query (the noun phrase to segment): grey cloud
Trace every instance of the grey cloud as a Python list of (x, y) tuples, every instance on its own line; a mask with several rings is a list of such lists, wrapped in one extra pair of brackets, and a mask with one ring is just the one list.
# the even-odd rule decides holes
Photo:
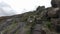
[(16, 14), (16, 11), (12, 9), (9, 5), (3, 2), (1, 2), (0, 5), (0, 16), (10, 16)]

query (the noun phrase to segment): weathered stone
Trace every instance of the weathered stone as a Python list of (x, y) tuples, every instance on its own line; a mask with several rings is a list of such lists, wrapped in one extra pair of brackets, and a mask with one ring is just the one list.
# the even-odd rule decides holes
[(59, 16), (57, 15), (58, 13), (59, 8), (52, 8), (48, 9), (48, 11), (47, 13), (48, 17), (54, 18)]
[(41, 34), (42, 27), (41, 24), (37, 24), (33, 27), (32, 32), (31, 34)]
[(52, 17), (51, 21), (53, 26), (51, 27), (54, 27), (55, 31), (59, 33), (60, 31), (60, 18), (56, 19), (53, 19)]
[(57, 8), (55, 7), (60, 7), (60, 0), (52, 0), (51, 3), (52, 7)]
[(46, 6), (38, 6), (36, 10), (36, 11), (40, 11), (46, 8), (44, 7)]
[(56, 25), (56, 28), (55, 29), (57, 33), (60, 33), (60, 25)]
[(47, 33), (43, 30), (42, 29), (41, 34), (45, 34)]

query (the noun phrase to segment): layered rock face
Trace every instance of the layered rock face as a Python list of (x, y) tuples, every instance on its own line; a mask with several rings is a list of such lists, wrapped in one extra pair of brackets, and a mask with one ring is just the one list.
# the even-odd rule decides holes
[(6, 16), (0, 17), (0, 34), (60, 34), (60, 0), (52, 0), (51, 3), (52, 7), (46, 8), (43, 6), (38, 6), (36, 10), (29, 12), (17, 15), (10, 16)]

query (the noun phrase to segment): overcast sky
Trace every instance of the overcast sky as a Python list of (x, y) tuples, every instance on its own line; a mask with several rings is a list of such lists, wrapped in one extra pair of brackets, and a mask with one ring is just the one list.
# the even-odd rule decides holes
[(10, 5), (12, 9), (16, 11), (16, 13), (19, 13), (17, 14), (22, 13), (32, 10), (35, 10), (37, 6), (41, 5), (39, 6), (51, 7), (50, 2), (52, 0), (0, 0), (0, 3), (3, 2), (9, 5), (9, 7)]

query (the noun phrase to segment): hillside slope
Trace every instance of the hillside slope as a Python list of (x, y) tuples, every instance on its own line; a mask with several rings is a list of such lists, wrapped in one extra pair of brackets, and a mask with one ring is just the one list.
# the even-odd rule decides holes
[[(53, 2), (54, 6), (47, 8), (46, 8), (43, 6), (38, 6), (36, 10), (25, 13), (11, 16), (6, 16), (0, 17), (0, 34), (60, 34), (60, 10), (59, 6), (55, 6), (55, 5)], [(60, 4), (55, 4), (57, 5), (58, 5)]]

